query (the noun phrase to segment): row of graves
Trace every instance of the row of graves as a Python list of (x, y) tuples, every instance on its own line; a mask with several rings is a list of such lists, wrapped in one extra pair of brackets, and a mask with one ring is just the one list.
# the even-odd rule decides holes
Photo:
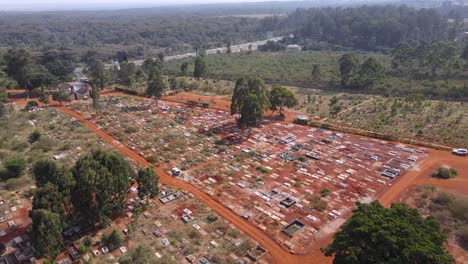
[(271, 123), (252, 130), (250, 136), (238, 144), (230, 145), (233, 151), (218, 158), (216, 162), (209, 162), (203, 167), (198, 167), (186, 172), (191, 182), (201, 187), (209, 194), (246, 219), (250, 221), (294, 253), (308, 253), (318, 241), (337, 231), (340, 225), (346, 220), (357, 201), (368, 202), (372, 201), (406, 171), (415, 166), (428, 155), (425, 150), (350, 134), (337, 133), (323, 129), (284, 123)]

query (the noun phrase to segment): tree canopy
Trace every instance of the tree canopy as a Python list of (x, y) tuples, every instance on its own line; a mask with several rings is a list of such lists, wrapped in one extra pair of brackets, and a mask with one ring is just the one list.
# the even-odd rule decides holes
[(62, 223), (58, 214), (42, 209), (31, 211), (32, 226), (31, 224), (31, 240), (34, 247), (36, 251), (40, 257), (46, 257), (52, 259), (52, 260), (56, 258), (60, 252), (61, 247), (62, 243), (62, 229), (63, 231)]
[(102, 150), (95, 150), (90, 153), (80, 158), (73, 167), (72, 171), (76, 184), (72, 194), (72, 202), (76, 210), (82, 215), (83, 219), (92, 224), (107, 222), (111, 217), (113, 210), (122, 208), (126, 199), (130, 179), (135, 178), (134, 172), (129, 163), (121, 155), (116, 152), (106, 152)]
[(293, 92), (287, 88), (280, 85), (274, 85), (270, 93), (270, 102), (271, 106), (270, 109), (274, 111), (279, 110), (280, 115), (282, 115), (284, 110), (284, 107), (288, 107), (291, 108), (297, 105), (298, 101)]
[(334, 256), (334, 263), (356, 264), (361, 263), (422, 263), (435, 264), (454, 263), (454, 258), (443, 248), (446, 241), (445, 235), (440, 232), (438, 223), (431, 218), (423, 219), (416, 209), (400, 204), (394, 204), (389, 208), (385, 208), (377, 201), (370, 204), (358, 204), (352, 215), (334, 236), (334, 241), (322, 250), (327, 256)]
[(200, 78), (204, 77), (206, 73), (206, 68), (207, 68), (204, 56), (198, 56), (195, 58), (194, 67), (194, 74), (193, 72), (194, 77), (199, 79)]
[(138, 192), (138, 196), (142, 199), (147, 198), (145, 199), (153, 198), (157, 196), (159, 190), (158, 183), (159, 177), (151, 166), (146, 168), (140, 168), (137, 174)]

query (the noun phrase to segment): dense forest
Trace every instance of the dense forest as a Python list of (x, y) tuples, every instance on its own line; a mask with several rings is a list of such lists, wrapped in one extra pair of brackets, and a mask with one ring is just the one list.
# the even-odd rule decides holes
[[(283, 8), (263, 9), (276, 15), (280, 9), (289, 13), (275, 16), (247, 15), (237, 16), (224, 7), (211, 6), (204, 13), (195, 8), (191, 14), (184, 10), (168, 9), (166, 13), (159, 9), (138, 9), (96, 12), (96, 11), (32, 13), (5, 13), (0, 16), (0, 47), (7, 47), (23, 45), (35, 51), (53, 48), (71, 47), (76, 54), (81, 54), (90, 48), (106, 55), (103, 59), (108, 59), (119, 50), (127, 51), (130, 58), (140, 58), (152, 56), (162, 51), (168, 54), (175, 54), (199, 48), (207, 48), (223, 46), (227, 43), (233, 44), (266, 38), (268, 33), (275, 35), (286, 35), (292, 33), (296, 36), (295, 41), (308, 49), (316, 50), (326, 48), (352, 48), (366, 50), (383, 50), (395, 47), (402, 42), (415, 41), (452, 40), (458, 37), (464, 26), (460, 15), (455, 14), (444, 9), (444, 15), (436, 9), (416, 9), (411, 7), (387, 5), (389, 6), (373, 6), (325, 8), (300, 8), (294, 11)], [(449, 16), (459, 17), (456, 23), (448, 23)]]

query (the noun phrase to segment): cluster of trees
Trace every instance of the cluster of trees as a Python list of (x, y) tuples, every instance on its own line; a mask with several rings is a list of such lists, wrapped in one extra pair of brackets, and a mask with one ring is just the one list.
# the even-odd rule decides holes
[(36, 162), (33, 166), (33, 175), (38, 188), (34, 192), (34, 196), (32, 208), (30, 215), (32, 219), (31, 237), (34, 247), (40, 256), (55, 259), (62, 247), (62, 230), (69, 219), (80, 219), (79, 223), (84, 223), (91, 226), (104, 225), (109, 222), (113, 214), (123, 208), (126, 199), (130, 181), (135, 178), (139, 185), (139, 197), (147, 199), (155, 197), (158, 193), (158, 177), (152, 168), (140, 169), (137, 176), (128, 161), (116, 152), (106, 152), (102, 150), (95, 150), (80, 158), (72, 168), (68, 169), (52, 161), (44, 160)]
[(341, 87), (349, 89), (364, 89), (368, 90), (375, 87), (378, 82), (383, 80), (385, 76), (385, 69), (383, 65), (374, 57), (370, 57), (362, 63), (360, 61), (354, 54), (350, 53), (345, 53), (339, 60), (339, 67), (341, 82)]
[(46, 47), (52, 47), (56, 48), (65, 47), (74, 48), (77, 55), (81, 48), (95, 47), (110, 50), (118, 46), (129, 52), (130, 57), (143, 58), (148, 48), (164, 48), (181, 51), (186, 49), (187, 44), (192, 46), (207, 47), (220, 46), (229, 38), (239, 42), (251, 41), (263, 37), (263, 32), (259, 31), (260, 19), (256, 18), (229, 16), (230, 17), (196, 15), (183, 12), (174, 12), (170, 16), (161, 12), (157, 9), (133, 9), (135, 10), (75, 12), (71, 17), (69, 13), (62, 13), (56, 12), (45, 15), (40, 13), (4, 14), (0, 17), (0, 46), (12, 46), (25, 45), (36, 50)]
[(445, 248), (446, 236), (440, 232), (439, 224), (432, 218), (423, 219), (416, 209), (400, 204), (394, 204), (389, 208), (385, 208), (377, 201), (370, 204), (358, 204), (352, 215), (334, 236), (334, 241), (322, 250), (326, 256), (334, 256), (333, 263), (339, 264), (344, 263), (348, 264), (359, 263), (429, 263), (448, 264), (455, 263), (454, 259)]
[(395, 47), (401, 43), (409, 41), (421, 41), (448, 40), (456, 38), (458, 33), (462, 32), (461, 24), (449, 24), (446, 17), (442, 16), (436, 9), (417, 9), (405, 6), (395, 6), (365, 6), (354, 8), (324, 8), (300, 9), (289, 15), (282, 24), (284, 28), (293, 30), (298, 41), (308, 48), (314, 49), (317, 43), (324, 42), (330, 44), (366, 50), (375, 50)]
[(263, 121), (263, 112), (267, 109), (274, 111), (279, 111), (279, 115), (283, 115), (285, 107), (295, 107), (298, 103), (293, 92), (286, 88), (279, 85), (275, 85), (270, 92), (262, 79), (258, 78), (247, 78), (241, 77), (236, 82), (231, 100), (231, 115), (240, 114), (240, 116), (237, 122), (240, 127), (251, 126), (257, 126)]
[(67, 49), (55, 49), (45, 50), (41, 52), (37, 56), (33, 56), (27, 49), (21, 48), (13, 48), (4, 53), (0, 62), (0, 85), (11, 88), (17, 86), (26, 90), (29, 91), (39, 87), (46, 87), (69, 79), (73, 71), (76, 60)]
[(392, 69), (400, 76), (405, 77), (408, 81), (408, 87), (411, 88), (411, 81), (415, 79), (432, 79), (430, 80), (442, 79), (447, 82), (463, 69), (463, 64), (468, 61), (468, 45), (463, 51), (463, 52), (458, 42), (450, 42), (436, 41), (431, 43), (423, 42), (416, 44), (411, 44), (403, 43), (393, 50), (392, 55)]

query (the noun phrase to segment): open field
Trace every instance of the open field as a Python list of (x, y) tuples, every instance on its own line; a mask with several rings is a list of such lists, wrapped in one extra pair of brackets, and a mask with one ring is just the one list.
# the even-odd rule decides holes
[[(335, 79), (339, 71), (337, 60), (344, 54), (344, 52), (326, 51), (294, 51), (290, 52), (258, 52), (234, 54), (227, 54), (211, 55), (206, 57), (207, 67), (207, 76), (213, 78), (228, 80), (234, 81), (240, 77), (247, 76), (257, 76), (269, 82), (320, 83), (327, 83), (331, 79)], [(171, 74), (180, 74), (180, 65), (184, 62), (192, 62), (189, 58), (182, 60), (172, 61), (165, 64), (165, 70)], [(312, 68), (314, 64), (320, 65), (322, 69), (321, 81), (317, 81), (312, 79)], [(372, 56), (376, 56), (386, 64), (389, 64), (389, 57), (381, 54), (373, 53), (360, 54), (359, 57)], [(190, 65), (188, 72), (193, 72), (193, 65)]]
[[(227, 112), (162, 101), (157, 104), (153, 100), (125, 97), (106, 96), (102, 100), (103, 116), (93, 115), (89, 102), (74, 103), (73, 108), (89, 118), (101, 128), (115, 136), (118, 140), (152, 162), (157, 163), (169, 173), (172, 167), (182, 168), (181, 178), (198, 186), (215, 199), (255, 225), (292, 252), (303, 254), (316, 250), (333, 234), (349, 215), (356, 201), (371, 201), (392, 184), (393, 180), (380, 176), (384, 171), (395, 170), (396, 174), (402, 174), (428, 156), (425, 151), (383, 141), (291, 124), (279, 123), (268, 123), (261, 127), (243, 131), (236, 128), (233, 119)], [(297, 235), (293, 230), (290, 237), (282, 229), (295, 220), (299, 220)], [(156, 152), (157, 160), (152, 158)]]
[(339, 114), (336, 119), (339, 123), (362, 129), (378, 132), (391, 135), (420, 139), (424, 141), (433, 142), (449, 145), (455, 147), (468, 147), (468, 105), (464, 103), (450, 103), (442, 101), (434, 101), (426, 100), (416, 101), (406, 100), (399, 98), (379, 98), (375, 98), (369, 102), (344, 113)]

